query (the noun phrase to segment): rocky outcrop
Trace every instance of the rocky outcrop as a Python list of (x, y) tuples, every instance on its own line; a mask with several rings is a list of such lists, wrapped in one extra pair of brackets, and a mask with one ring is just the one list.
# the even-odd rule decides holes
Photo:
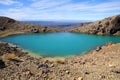
[[(15, 53), (15, 55), (20, 56), (25, 56), (23, 55), (27, 53), (26, 52), (22, 52), (22, 49), (21, 49), (15, 45), (11, 44), (12, 43), (2, 42), (0, 40), (0, 56), (2, 56), (2, 55), (10, 53), (11, 54)], [(21, 53), (22, 53), (22, 54), (21, 55)]]
[(120, 15), (116, 15), (116, 16), (109, 17), (102, 20), (91, 23), (84, 25), (77, 26), (74, 28), (68, 30), (71, 32), (86, 33), (90, 34), (105, 35), (120, 35)]
[(34, 27), (32, 27), (31, 32), (35, 33), (39, 33), (39, 29)]

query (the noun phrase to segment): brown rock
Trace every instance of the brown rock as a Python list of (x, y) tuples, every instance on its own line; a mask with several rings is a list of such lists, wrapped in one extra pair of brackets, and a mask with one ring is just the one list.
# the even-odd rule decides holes
[(25, 73), (25, 77), (26, 75), (27, 77), (32, 75), (31, 71), (26, 71)]
[(83, 80), (83, 77), (78, 77), (78, 79), (76, 80)]

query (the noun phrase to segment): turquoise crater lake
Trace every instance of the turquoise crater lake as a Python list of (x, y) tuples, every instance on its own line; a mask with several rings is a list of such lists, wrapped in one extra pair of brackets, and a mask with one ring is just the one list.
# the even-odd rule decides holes
[(76, 55), (87, 52), (88, 51), (94, 49), (98, 46), (100, 46), (106, 44), (108, 42), (120, 42), (120, 37), (116, 36), (102, 36), (92, 35), (82, 34), (74, 33), (64, 32), (60, 32), (58, 33), (49, 33), (33, 34), (26, 34), (10, 36), (4, 38), (0, 38), (0, 40), (7, 42), (13, 43), (16, 44), (22, 48), (29, 51), (34, 53), (38, 55), (45, 56), (53, 57), (60, 56), (58, 57), (63, 56), (63, 57), (65, 56), (69, 56)]

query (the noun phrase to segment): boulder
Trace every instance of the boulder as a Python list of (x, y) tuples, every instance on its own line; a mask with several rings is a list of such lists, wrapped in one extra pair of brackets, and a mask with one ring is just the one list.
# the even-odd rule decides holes
[(96, 49), (96, 51), (100, 51), (101, 49), (101, 47), (99, 45)]
[(78, 77), (78, 79), (76, 80), (83, 80), (83, 77)]
[(120, 74), (120, 69), (113, 67), (115, 68), (111, 68), (111, 72), (118, 73), (116, 74)]
[(31, 31), (34, 33), (38, 33), (39, 31), (39, 29), (34, 27), (32, 27)]
[(0, 31), (3, 31), (7, 28), (4, 27), (0, 27)]

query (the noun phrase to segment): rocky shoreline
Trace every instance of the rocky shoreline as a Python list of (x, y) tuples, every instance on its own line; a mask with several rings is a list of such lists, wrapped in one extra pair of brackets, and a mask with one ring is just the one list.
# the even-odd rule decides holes
[[(28, 52), (26, 52), (17, 46), (10, 43), (4, 42), (0, 42), (0, 79), (3, 80), (120, 80), (120, 43), (115, 44), (111, 43), (107, 43), (106, 45), (101, 47), (97, 47), (96, 50), (93, 50), (89, 52), (84, 55), (78, 55), (66, 58), (57, 58), (41, 57), (37, 58), (32, 56), (30, 56)], [(83, 33), (93, 34), (102, 35), (120, 35), (120, 14), (116, 16), (110, 17), (105, 19), (101, 21), (98, 21), (94, 23), (90, 23), (82, 24), (79, 26), (72, 28), (62, 29), (58, 28), (46, 27), (39, 25), (22, 23), (6, 17), (0, 17), (0, 37), (4, 37), (6, 36), (18, 34), (35, 33), (39, 33), (56, 32), (65, 31)]]
[(117, 44), (109, 43), (104, 46), (100, 47), (95, 50), (89, 51), (91, 52), (86, 53), (86, 55), (78, 55), (66, 58), (47, 58), (43, 57), (37, 58), (31, 56), (26, 52), (25, 52), (21, 49), (15, 45), (8, 43), (4, 42), (0, 42), (0, 76), (1, 80), (103, 80), (119, 80), (120, 78), (120, 48), (119, 50), (120, 45), (119, 43)]

